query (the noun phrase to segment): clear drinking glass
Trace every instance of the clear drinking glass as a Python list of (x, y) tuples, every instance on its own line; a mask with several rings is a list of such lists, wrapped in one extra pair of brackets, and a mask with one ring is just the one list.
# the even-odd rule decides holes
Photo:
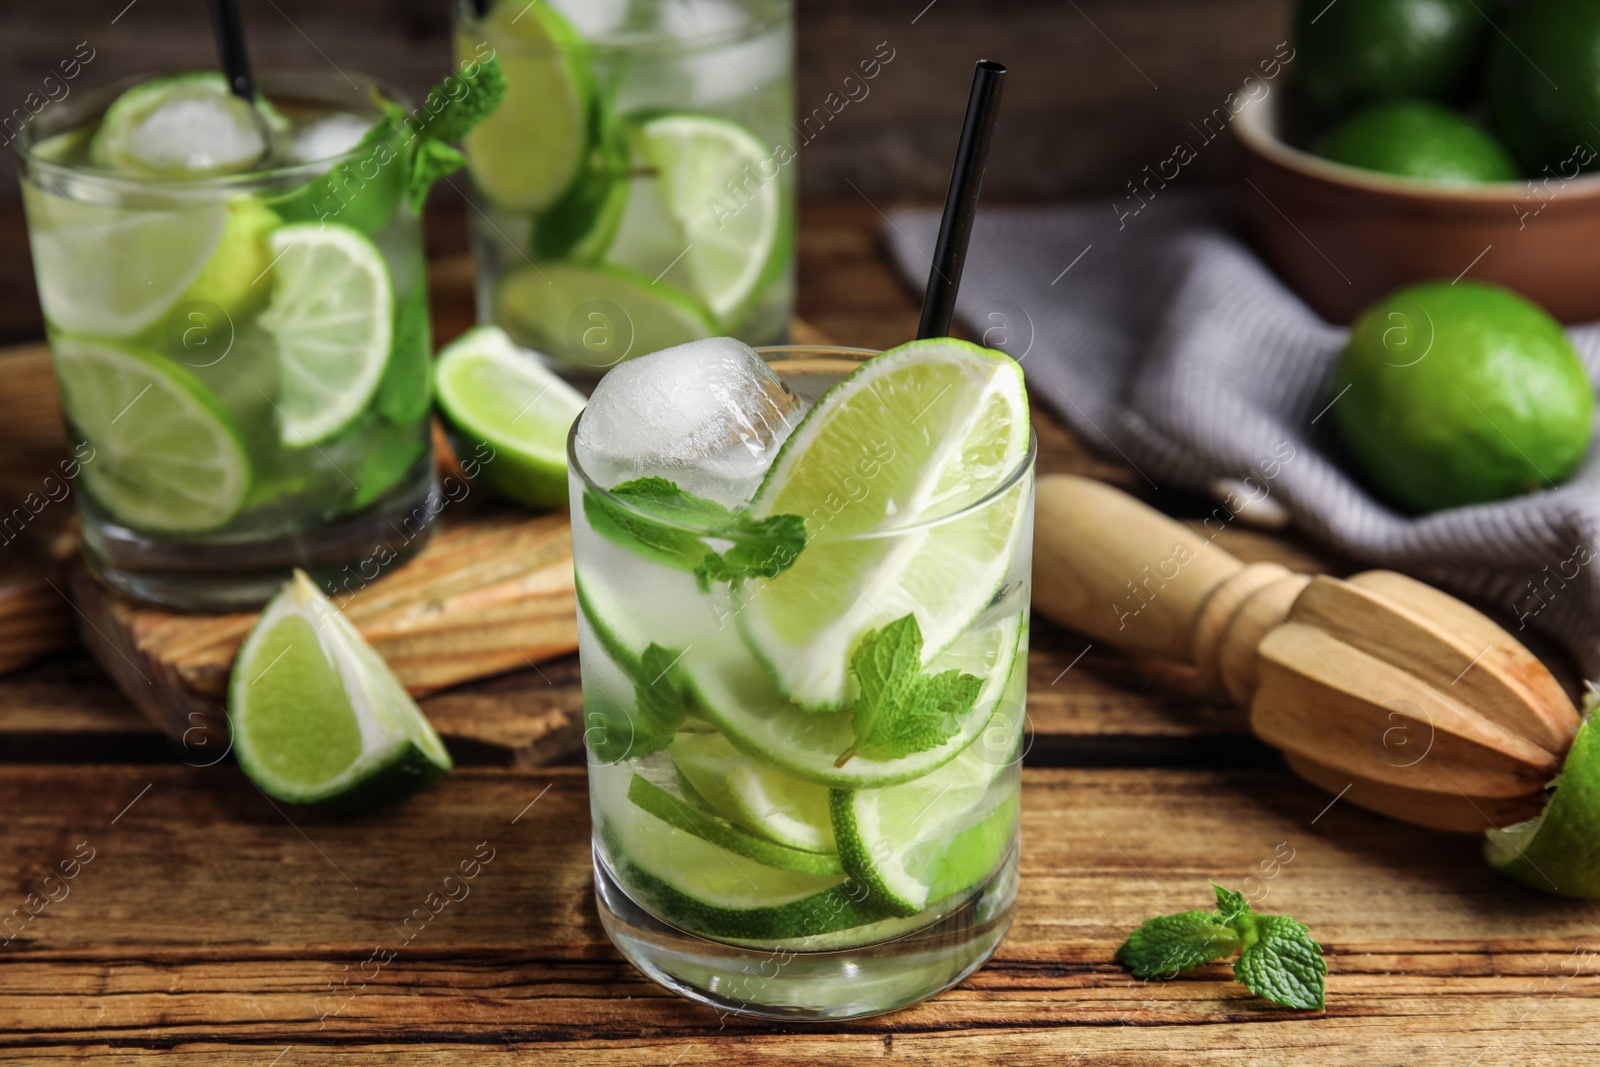
[(94, 144), (112, 101), (148, 79), (132, 79), (55, 104), (15, 141), (36, 275), (71, 445), (85, 556), (94, 571), (115, 588), (149, 601), (185, 608), (230, 608), (260, 604), (299, 566), (339, 593), (354, 590), (421, 547), (432, 525), (428, 300), (420, 220), (405, 194), (403, 128), (350, 148), (381, 117), (373, 93), (406, 106), (403, 97), (369, 78), (267, 71), (257, 78), (280, 150), (251, 172), (215, 177), (148, 177), (108, 168)]
[[(982, 680), (976, 715), (947, 743), (898, 765), (893, 782), (874, 789), (846, 789), (851, 713), (806, 710), (780, 696), (746, 637), (743, 614), (769, 587), (767, 578), (711, 583), (639, 552), (640, 542), (672, 549), (695, 537), (726, 555), (738, 551), (740, 536), (638, 510), (594, 481), (578, 458), (576, 424), (568, 445), (597, 904), (612, 942), (643, 972), (670, 989), (725, 1010), (771, 1018), (841, 1019), (887, 1012), (925, 998), (959, 981), (990, 957), (1010, 925), (1015, 895), (1030, 580), (1034, 449), (983, 499), (929, 522), (863, 534), (828, 533), (837, 515), (807, 516), (808, 538), (795, 561), (813, 555), (809, 574), (798, 562), (769, 581), (822, 582), (833, 563), (845, 562), (858, 575), (850, 594), (869, 599), (881, 568), (927, 541), (936, 525), (976, 529), (1004, 508), (1008, 558), (993, 596), (927, 670), (958, 667)], [(793, 346), (760, 350), (769, 367), (808, 405), (875, 353), (860, 350)], [(684, 701), (675, 731), (660, 737), (664, 702)], [(868, 480), (893, 454), (864, 459), (855, 475)], [(863, 856), (887, 883), (858, 877)], [(838, 505), (847, 507), (853, 489), (842, 483)], [(909, 579), (937, 582), (948, 575), (926, 574)]]
[(728, 334), (755, 345), (781, 343), (787, 335), (793, 292), (795, 181), (792, 6), (789, 0), (551, 0), (530, 6), (519, 0), (497, 0), (482, 17), (466, 0), (458, 8), (456, 46), (462, 61), (495, 53), (507, 79), (506, 100), (465, 141), (472, 175), (471, 208), (480, 321), (496, 323), (568, 377), (591, 380), (620, 360), (703, 337)]

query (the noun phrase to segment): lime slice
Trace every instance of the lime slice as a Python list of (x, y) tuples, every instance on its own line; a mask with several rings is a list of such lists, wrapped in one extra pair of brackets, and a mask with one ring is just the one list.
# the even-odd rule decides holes
[(1586, 718), (1576, 734), (1560, 774), (1554, 795), (1540, 816), (1506, 828), (1486, 831), (1485, 856), (1491, 866), (1535, 889), (1564, 896), (1591, 899), (1600, 898), (1600, 739), (1597, 735), (1593, 712), (1597, 693), (1592, 689), (1586, 702)]
[(293, 803), (316, 804), (347, 811), (364, 810), (399, 798), (449, 771), (452, 761), (436, 733), (385, 663), (301, 570), (297, 571), (263, 611), (238, 654), (230, 682), (228, 711), (238, 763), (254, 783), (270, 796)]
[(434, 367), (439, 403), (452, 429), (473, 445), (488, 444), (493, 458), (482, 465), (482, 477), (491, 487), (510, 498), (535, 507), (552, 508), (564, 505), (567, 499), (566, 439), (572, 423), (585, 404), (584, 397), (543, 365), (537, 358), (515, 346), (499, 327), (483, 326), (473, 329), (444, 349)]
[(49, 177), (41, 177), (45, 190), (26, 180), (22, 187), (41, 305), (48, 320), (62, 331), (117, 338), (132, 336), (159, 322), (201, 274), (223, 234), (229, 211), (225, 201), (199, 198), (181, 205), (126, 207), (64, 198)]
[(719, 814), (739, 826), (787, 848), (817, 853), (835, 853), (827, 788), (783, 774), (765, 762), (746, 755), (718, 733), (683, 733), (676, 737), (667, 751), (692, 792)]
[(757, 863), (665, 822), (629, 801), (627, 794), (633, 773), (620, 766), (590, 767), (590, 786), (596, 812), (602, 813), (601, 834), (612, 867), (629, 892), (664, 919), (680, 928), (713, 937), (758, 940), (810, 937), (885, 919), (882, 907), (862, 902), (868, 892), (842, 875), (818, 875), (787, 871)]
[(646, 164), (658, 172), (660, 194), (669, 215), (678, 223), (684, 242), (682, 261), (697, 293), (724, 328), (733, 323), (786, 264), (794, 243), (771, 149), (740, 124), (700, 114), (674, 113), (657, 116), (639, 124), (635, 131), (636, 149)]
[(251, 106), (233, 94), (221, 72), (205, 71), (147, 80), (125, 91), (107, 108), (88, 149), (94, 166), (137, 177), (183, 179), (226, 175), (250, 170), (263, 161), (269, 150), (268, 128), (282, 123), (268, 105)]
[(913, 916), (935, 899), (935, 887), (944, 895), (976, 883), (994, 869), (1014, 835), (1016, 822), (1015, 788), (990, 789), (1001, 767), (985, 758), (980, 746), (971, 746), (946, 765), (915, 780), (885, 788), (831, 791), (830, 799), (835, 835), (846, 871), (873, 890), (875, 899), (896, 915)]
[[(499, 207), (534, 212), (551, 206), (569, 186), (585, 160), (595, 89), (587, 47), (580, 35), (547, 3), (498, 3), (483, 24), (496, 45), (495, 53), (506, 80), (506, 92), (499, 106), (466, 136), (469, 165), (476, 183)], [(481, 42), (463, 30), (456, 38), (458, 60), (479, 59)]]
[[(876, 356), (826, 393), (786, 441), (748, 508), (756, 518), (780, 514), (831, 516), (790, 568), (766, 583), (739, 620), (745, 636), (785, 694), (808, 709), (829, 710), (844, 706), (848, 657), (862, 633), (914, 612), (923, 635), (925, 664), (952, 642), (996, 595), (1031, 519), (1029, 478), (1013, 479), (1028, 454), (1030, 435), (1027, 400), (1020, 369), (1008, 356), (961, 341), (936, 338), (904, 345)], [(841, 484), (860, 484), (862, 492), (841, 509), (837, 490)], [(1005, 487), (1002, 496), (963, 513), (968, 506)]]
[(692, 648), (683, 658), (684, 679), (704, 716), (736, 747), (803, 781), (844, 789), (876, 788), (920, 777), (950, 761), (973, 743), (1000, 705), (1010, 674), (1026, 661), (1017, 655), (1021, 625), (1015, 613), (970, 633), (935, 660), (928, 670), (938, 672), (955, 669), (984, 679), (977, 700), (949, 739), (936, 747), (892, 760), (875, 760), (857, 754), (838, 767), (838, 758), (856, 743), (851, 712), (805, 712), (775, 690), (769, 673), (740, 649), (729, 650), (713, 646)]
[(640, 355), (711, 336), (716, 328), (702, 307), (686, 295), (637, 271), (615, 266), (588, 267), (560, 262), (517, 269), (503, 278), (495, 295), (495, 319), (517, 342), (547, 354), (567, 364), (603, 370), (631, 356)]
[(83, 476), (89, 494), (119, 522), (142, 531), (199, 532), (223, 526), (240, 510), (250, 487), (251, 471), (242, 443), (226, 412), (189, 372), (158, 354), (59, 335), (53, 341), (54, 363), (68, 422), (94, 449), (93, 461), (84, 463)]
[(296, 449), (328, 439), (353, 422), (368, 405), (384, 374), (393, 333), (393, 295), (388, 271), (380, 251), (358, 231), (341, 225), (297, 224), (275, 230), (270, 239), (275, 259), (272, 302), (258, 321), (276, 340), (280, 362), (279, 433), (284, 446)]
[(634, 804), (670, 825), (735, 854), (772, 868), (814, 875), (843, 875), (843, 869), (837, 856), (788, 848), (755, 836), (710, 813), (701, 810), (680, 791), (654, 783), (642, 775), (636, 773), (629, 785), (628, 796)]

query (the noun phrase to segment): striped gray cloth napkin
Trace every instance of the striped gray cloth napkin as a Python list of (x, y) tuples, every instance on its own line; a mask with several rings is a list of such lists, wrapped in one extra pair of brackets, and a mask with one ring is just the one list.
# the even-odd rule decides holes
[[(1571, 649), (1587, 677), (1600, 677), (1600, 461), (1594, 446), (1574, 479), (1557, 489), (1509, 501), (1412, 517), (1393, 511), (1354, 481), (1338, 461), (1329, 382), (1347, 331), (1322, 321), (1288, 290), (1242, 240), (1225, 200), (1164, 194), (1164, 199), (1122, 217), (1108, 205), (983, 212), (977, 220), (957, 306), (958, 317), (976, 334), (1021, 360), (1035, 401), (1051, 406), (1091, 447), (1131, 463), (1154, 488), (1174, 486), (1219, 497), (1230, 487), (1236, 496), (1213, 514), (1218, 522), (1243, 522), (1277, 508), (1310, 537), (1366, 563), (1408, 572), (1509, 616), (1512, 631), (1527, 627), (1550, 634)], [(885, 235), (897, 266), (918, 288), (926, 281), (938, 223), (936, 211), (900, 210), (890, 215)], [(1592, 380), (1600, 378), (1600, 324), (1569, 331)]]

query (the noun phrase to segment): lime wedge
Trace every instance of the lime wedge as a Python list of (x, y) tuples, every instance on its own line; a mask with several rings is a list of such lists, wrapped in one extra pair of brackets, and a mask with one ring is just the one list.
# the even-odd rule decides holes
[(989, 790), (1002, 766), (985, 758), (979, 746), (971, 746), (949, 763), (915, 780), (885, 788), (834, 791), (829, 795), (836, 837), (845, 869), (855, 878), (872, 888), (875, 899), (895, 915), (913, 916), (936, 899), (935, 886), (943, 896), (976, 883), (993, 870), (1014, 837), (1016, 822), (1015, 789)]
[(793, 234), (771, 149), (738, 123), (700, 114), (674, 113), (657, 116), (639, 124), (634, 132), (637, 151), (647, 165), (658, 172), (660, 193), (669, 215), (678, 223), (684, 242), (683, 261), (695, 292), (725, 328), (735, 324), (742, 313), (786, 264), (793, 246)]
[(702, 713), (734, 746), (802, 781), (843, 789), (876, 788), (918, 778), (947, 763), (973, 744), (1001, 703), (1010, 676), (1017, 668), (1025, 669), (1025, 660), (1017, 655), (1021, 626), (1019, 617), (1013, 613), (968, 634), (932, 662), (929, 671), (957, 670), (984, 679), (973, 708), (962, 718), (954, 735), (938, 746), (895, 759), (878, 761), (857, 754), (838, 767), (837, 760), (856, 743), (851, 712), (806, 712), (775, 690), (769, 673), (740, 649), (695, 646), (683, 658), (684, 679)]
[(641, 273), (617, 266), (589, 267), (561, 262), (521, 268), (503, 277), (495, 297), (495, 320), (519, 343), (545, 353), (569, 365), (603, 370), (625, 359), (711, 336), (716, 329), (704, 310), (688, 296)]
[(267, 304), (272, 290), (270, 275), (274, 253), (270, 244), (270, 232), (283, 222), (263, 201), (251, 195), (239, 195), (228, 200), (225, 225), (213, 251), (178, 302), (203, 301), (216, 304), (233, 321), (241, 324)]
[(239, 511), (249, 490), (252, 473), (237, 431), (221, 406), (187, 370), (155, 353), (59, 335), (53, 340), (54, 364), (62, 394), (63, 409), (73, 430), (92, 446), (95, 456), (83, 466), (84, 483), (91, 496), (116, 520), (135, 529), (164, 532), (199, 532), (223, 526)]
[(633, 895), (667, 921), (681, 928), (712, 937), (759, 940), (810, 937), (869, 923), (886, 917), (881, 907), (863, 902), (868, 892), (842, 875), (815, 875), (769, 867), (732, 852), (665, 822), (630, 802), (627, 795), (633, 775), (624, 765), (590, 767), (590, 785), (595, 811), (602, 814), (601, 835), (613, 869)]
[(147, 80), (123, 92), (106, 110), (88, 148), (92, 163), (99, 168), (140, 177), (183, 179), (226, 175), (254, 169), (269, 154), (269, 126), (281, 126), (283, 118), (263, 103), (253, 107), (234, 95), (221, 72), (203, 71)]
[(483, 464), (481, 477), (494, 489), (510, 498), (535, 507), (552, 508), (564, 505), (567, 499), (566, 438), (572, 424), (586, 402), (582, 395), (544, 366), (537, 358), (515, 345), (498, 326), (483, 326), (473, 329), (444, 349), (434, 367), (439, 404), (452, 430), (474, 447), (486, 443), (493, 458)]
[(667, 751), (692, 792), (720, 815), (748, 831), (787, 848), (817, 853), (835, 853), (827, 788), (792, 777), (740, 751), (718, 733), (679, 733)]
[(280, 392), (277, 400), (281, 440), (286, 447), (299, 448), (328, 439), (353, 422), (366, 408), (384, 375), (393, 333), (393, 295), (388, 271), (380, 251), (358, 231), (341, 225), (297, 224), (279, 228), (270, 237), (275, 262), (272, 301), (258, 321), (276, 340), (280, 365)]
[(788, 848), (750, 834), (713, 814), (701, 810), (681, 792), (669, 786), (658, 785), (637, 772), (629, 784), (628, 797), (634, 804), (670, 825), (735, 854), (772, 868), (814, 875), (843, 875), (843, 869), (837, 856)]
[(1600, 743), (1593, 715), (1597, 692), (1592, 689), (1586, 702), (1586, 718), (1576, 734), (1561, 771), (1555, 792), (1544, 811), (1533, 819), (1499, 830), (1487, 830), (1484, 848), (1487, 861), (1498, 870), (1535, 889), (1564, 896), (1591, 899), (1600, 898)]
[[(900, 346), (871, 359), (823, 396), (784, 444), (748, 508), (756, 518), (784, 514), (831, 516), (789, 568), (767, 583), (739, 618), (744, 635), (786, 695), (809, 709), (836, 709), (844, 704), (848, 657), (862, 633), (914, 612), (923, 635), (925, 663), (951, 643), (996, 595), (1031, 519), (1029, 478), (1012, 479), (1028, 454), (1030, 435), (1027, 398), (1019, 365), (1000, 353), (953, 339), (931, 339)], [(840, 509), (838, 486), (859, 483), (863, 491)], [(962, 510), (1003, 488), (1002, 496), (970, 511)], [(864, 536), (896, 530), (909, 531), (890, 536)]]
[[(496, 5), (484, 24), (496, 46), (495, 54), (506, 79), (506, 91), (500, 105), (466, 136), (469, 165), (476, 183), (495, 204), (511, 210), (536, 211), (551, 206), (569, 186), (584, 162), (595, 92), (586, 43), (567, 21), (547, 3), (505, 3)], [(456, 34), (458, 60), (479, 59), (481, 43), (466, 31)]]
[(263, 611), (235, 660), (229, 691), (229, 716), (238, 763), (254, 783), (270, 796), (293, 803), (316, 804), (343, 811), (365, 810), (402, 797), (451, 769), (451, 758), (429, 723), (381, 658), (304, 574), (299, 570)]
[(159, 322), (203, 271), (222, 237), (229, 211), (224, 201), (199, 199), (183, 205), (130, 207), (68, 199), (44, 176), (45, 191), (26, 180), (22, 187), (41, 305), (48, 320), (61, 331), (117, 338), (132, 336)]

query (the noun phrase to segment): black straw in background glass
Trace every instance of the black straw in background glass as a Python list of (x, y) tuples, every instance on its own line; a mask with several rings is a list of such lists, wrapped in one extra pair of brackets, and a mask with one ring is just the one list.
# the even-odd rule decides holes
[(470, 0), (470, 6), (476, 17), (482, 19), (488, 15), (490, 0)]
[(986, 164), (998, 114), (1006, 68), (1002, 63), (985, 59), (977, 62), (923, 303), (917, 339), (948, 336)]
[(211, 0), (212, 16), (223, 68), (232, 93), (246, 101), (253, 101), (255, 93), (237, 0)]

